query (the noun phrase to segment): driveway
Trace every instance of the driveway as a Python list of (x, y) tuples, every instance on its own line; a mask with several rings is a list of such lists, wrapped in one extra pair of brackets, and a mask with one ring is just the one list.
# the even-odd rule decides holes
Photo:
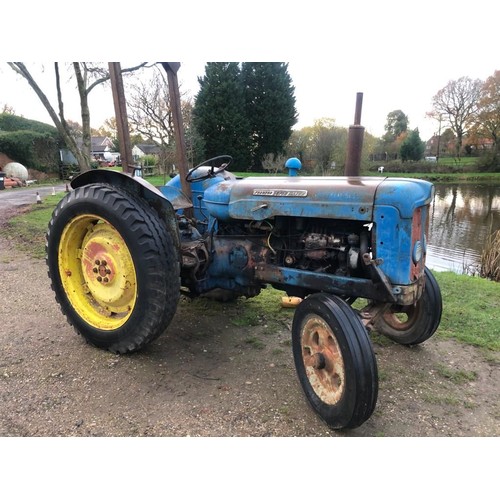
[(42, 199), (46, 196), (51, 195), (53, 191), (58, 192), (66, 190), (66, 183), (61, 183), (53, 186), (48, 186), (46, 185), (42, 186), (15, 188), (0, 190), (0, 214), (8, 209), (36, 203), (36, 194), (39, 193)]

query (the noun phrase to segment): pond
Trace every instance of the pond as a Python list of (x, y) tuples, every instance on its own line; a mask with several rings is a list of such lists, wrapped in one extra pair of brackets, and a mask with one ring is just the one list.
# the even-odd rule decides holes
[(479, 264), (481, 255), (486, 241), (490, 234), (500, 228), (500, 185), (456, 184), (435, 184), (435, 197), (431, 207), (428, 248), (426, 264), (429, 268), (437, 271), (450, 270), (461, 274)]

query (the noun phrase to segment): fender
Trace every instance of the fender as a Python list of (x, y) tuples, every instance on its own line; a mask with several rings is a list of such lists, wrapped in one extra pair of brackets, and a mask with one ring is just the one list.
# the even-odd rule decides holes
[(158, 214), (160, 218), (164, 221), (177, 249), (180, 250), (180, 238), (175, 209), (171, 202), (153, 185), (140, 177), (132, 177), (129, 175), (118, 171), (98, 169), (84, 172), (73, 179), (70, 184), (73, 189), (89, 184), (100, 183), (105, 183), (132, 193), (141, 199), (145, 200)]

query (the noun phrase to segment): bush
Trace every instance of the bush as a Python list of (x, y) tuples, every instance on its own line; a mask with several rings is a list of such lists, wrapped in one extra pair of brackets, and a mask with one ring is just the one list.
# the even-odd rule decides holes
[(156, 155), (146, 154), (140, 158), (140, 164), (144, 166), (156, 166), (157, 162), (158, 159)]
[(480, 157), (477, 162), (477, 167), (480, 172), (500, 172), (500, 153), (489, 152), (488, 153)]
[(4, 153), (14, 161), (21, 163), (28, 168), (37, 170), (46, 173), (57, 172), (59, 164), (59, 146), (60, 138), (57, 130), (55, 127), (42, 122), (28, 119), (8, 113), (0, 113), (0, 152)]
[(57, 141), (52, 135), (26, 130), (20, 130), (12, 132), (0, 132), (0, 151), (4, 153), (14, 161), (18, 162), (29, 168), (35, 169), (44, 172), (57, 172), (59, 163), (59, 149)]
[(59, 136), (57, 129), (53, 126), (39, 121), (31, 120), (8, 113), (0, 113), (0, 130), (6, 132), (14, 132), (23, 130), (28, 131), (36, 132), (43, 135), (48, 135), (52, 137), (57, 141)]
[(500, 282), (500, 230), (497, 230), (489, 236), (481, 256), (481, 268), (480, 273), (482, 277), (490, 279), (494, 281)]

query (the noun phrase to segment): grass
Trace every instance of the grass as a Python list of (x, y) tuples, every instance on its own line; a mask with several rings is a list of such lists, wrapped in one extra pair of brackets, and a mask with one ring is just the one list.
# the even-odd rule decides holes
[(434, 273), (440, 286), (443, 300), (443, 313), (438, 335), (444, 338), (453, 338), (467, 344), (496, 351), (500, 351), (500, 283), (483, 278), (460, 275), (450, 272)]
[(473, 371), (468, 371), (457, 369), (452, 369), (447, 366), (443, 365), (438, 365), (437, 369), (437, 373), (441, 376), (457, 384), (462, 384), (467, 382), (471, 382), (477, 379), (477, 373)]
[(0, 235), (7, 239), (15, 239), (19, 250), (35, 258), (43, 258), (45, 255), (45, 233), (51, 216), (54, 209), (59, 202), (67, 193), (61, 192), (46, 197), (41, 204), (34, 204), (28, 211), (9, 220), (7, 227), (0, 227)]
[[(443, 315), (437, 334), (440, 338), (451, 338), (470, 345), (483, 348), (490, 351), (500, 351), (500, 283), (483, 278), (456, 274), (452, 272), (438, 272), (434, 274), (440, 286), (443, 299)], [(270, 334), (278, 327), (288, 327), (293, 317), (293, 309), (281, 308), (281, 298), (285, 293), (269, 287), (256, 297), (248, 299), (241, 298), (233, 303), (219, 303), (211, 300), (198, 298), (180, 306), (196, 310), (205, 315), (216, 316), (222, 314), (227, 315), (234, 326), (267, 326)], [(46, 197), (40, 205), (33, 205), (30, 210), (11, 219), (0, 228), (0, 236), (9, 239), (14, 240), (20, 251), (37, 258), (44, 258), (45, 234), (53, 209), (66, 193), (57, 193)], [(384, 337), (377, 341), (383, 343), (388, 342)]]
[(223, 303), (202, 297), (191, 299), (187, 299), (181, 303), (181, 307), (189, 308), (190, 311), (207, 316), (218, 316), (222, 314), (228, 317), (230, 323), (237, 327), (249, 327), (262, 326), (271, 334), (276, 326), (283, 326), (292, 320), (294, 310), (281, 308), (281, 298), (285, 293), (269, 287), (264, 290), (260, 295), (248, 299), (244, 298), (238, 298), (235, 302)]

